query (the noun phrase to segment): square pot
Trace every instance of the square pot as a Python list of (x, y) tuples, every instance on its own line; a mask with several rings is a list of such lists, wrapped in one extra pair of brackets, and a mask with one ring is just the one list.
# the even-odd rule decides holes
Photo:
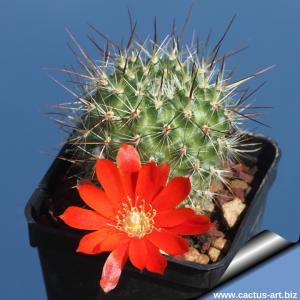
[[(239, 223), (236, 227), (231, 245), (225, 256), (215, 263), (204, 265), (186, 261), (180, 261), (167, 256), (168, 266), (163, 276), (145, 271), (141, 272), (135, 269), (131, 264), (127, 263), (122, 273), (119, 285), (106, 296), (99, 286), (99, 282), (102, 267), (108, 254), (90, 255), (80, 254), (75, 251), (83, 233), (63, 226), (56, 226), (43, 218), (49, 213), (49, 203), (56, 203), (61, 199), (71, 199), (74, 206), (73, 199), (78, 198), (74, 190), (70, 190), (70, 185), (66, 185), (65, 175), (70, 166), (69, 162), (56, 158), (46, 174), (28, 202), (25, 210), (29, 231), (30, 244), (38, 250), (47, 292), (48, 300), (80, 300), (117, 299), (128, 300), (137, 299), (150, 300), (171, 299), (178, 300), (195, 298), (217, 285), (220, 278), (239, 249), (252, 237), (258, 232), (262, 218), (265, 205), (267, 192), (275, 178), (277, 165), (280, 155), (279, 149), (276, 143), (262, 136), (249, 135), (252, 141), (260, 143), (261, 149), (253, 154), (258, 171), (251, 185), (252, 189), (247, 197), (248, 206)], [(66, 208), (71, 203), (66, 203)], [(65, 151), (65, 146), (61, 152)]]

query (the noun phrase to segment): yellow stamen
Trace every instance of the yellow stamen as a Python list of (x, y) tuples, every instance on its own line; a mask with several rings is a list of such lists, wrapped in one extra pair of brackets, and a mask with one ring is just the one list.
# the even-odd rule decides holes
[[(118, 211), (118, 215), (116, 217), (117, 223), (116, 228), (122, 231), (127, 233), (129, 237), (136, 237), (141, 238), (150, 233), (155, 229), (154, 222), (154, 218), (156, 214), (156, 210), (152, 208), (151, 204), (147, 204), (148, 208), (147, 210), (145, 200), (141, 200), (142, 204), (138, 205), (133, 205), (132, 200), (129, 196), (127, 196), (128, 204), (122, 202), (123, 209)], [(139, 201), (138, 196), (135, 203), (137, 204)]]

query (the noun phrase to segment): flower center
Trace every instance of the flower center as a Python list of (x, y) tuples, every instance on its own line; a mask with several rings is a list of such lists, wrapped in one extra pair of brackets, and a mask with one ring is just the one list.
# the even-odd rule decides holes
[[(141, 200), (142, 204), (137, 206), (132, 204), (132, 200), (128, 195), (127, 197), (129, 204), (122, 203), (123, 209), (118, 211), (118, 215), (116, 216), (117, 222), (116, 228), (122, 231), (127, 233), (129, 237), (135, 237), (142, 238), (147, 234), (151, 233), (154, 228), (155, 228), (154, 223), (154, 218), (156, 214), (156, 210), (152, 208), (150, 203), (146, 209), (145, 204), (145, 200)], [(138, 204), (138, 197), (136, 201)]]

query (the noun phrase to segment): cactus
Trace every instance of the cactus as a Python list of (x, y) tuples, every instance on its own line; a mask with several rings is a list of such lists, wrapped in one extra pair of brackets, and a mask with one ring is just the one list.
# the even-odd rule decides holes
[(84, 60), (78, 56), (79, 63), (85, 72), (78, 73), (72, 69), (62, 69), (76, 79), (81, 90), (78, 94), (71, 92), (77, 99), (69, 105), (60, 104), (60, 108), (72, 112), (65, 114), (61, 124), (71, 127), (72, 132), (67, 141), (73, 145), (73, 162), (84, 162), (91, 173), (96, 158), (102, 157), (114, 159), (118, 150), (123, 143), (135, 145), (144, 162), (153, 160), (159, 163), (165, 160), (171, 165), (171, 176), (191, 176), (192, 192), (189, 197), (182, 205), (190, 207), (199, 212), (211, 211), (213, 194), (210, 190), (210, 183), (215, 180), (226, 181), (226, 172), (221, 167), (223, 161), (235, 161), (248, 151), (241, 131), (238, 127), (243, 118), (252, 118), (242, 111), (246, 108), (243, 103), (245, 96), (236, 92), (239, 85), (262, 73), (262, 71), (232, 83), (231, 76), (225, 69), (225, 61), (226, 55), (218, 56), (222, 39), (208, 54), (204, 47), (200, 47), (198, 42), (192, 42), (192, 46), (180, 47), (178, 38), (173, 35), (168, 36), (160, 43), (146, 39), (144, 43), (134, 41), (134, 28), (126, 48), (121, 48), (113, 43), (104, 50), (92, 39), (93, 44), (104, 54), (101, 61), (92, 60), (80, 46), (71, 33), (70, 37), (78, 48)]

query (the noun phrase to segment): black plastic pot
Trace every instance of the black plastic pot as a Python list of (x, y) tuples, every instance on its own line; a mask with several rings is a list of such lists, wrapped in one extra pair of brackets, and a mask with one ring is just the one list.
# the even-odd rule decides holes
[(26, 214), (29, 230), (30, 242), (33, 247), (37, 247), (43, 272), (47, 293), (49, 300), (66, 300), (129, 299), (157, 300), (164, 299), (193, 299), (217, 285), (218, 281), (239, 249), (252, 237), (258, 232), (266, 200), (266, 195), (276, 175), (276, 166), (280, 156), (278, 146), (272, 141), (266, 138), (258, 136), (253, 136), (253, 141), (261, 143), (261, 150), (255, 154), (258, 171), (253, 182), (251, 191), (248, 197), (249, 205), (234, 234), (231, 246), (226, 255), (217, 263), (202, 265), (185, 261), (181, 261), (168, 257), (168, 266), (164, 276), (157, 275), (145, 271), (141, 273), (132, 267), (130, 263), (125, 266), (120, 282), (116, 289), (105, 295), (98, 285), (102, 267), (107, 255), (103, 254), (92, 256), (75, 253), (81, 234), (68, 228), (53, 225), (42, 220), (42, 216), (49, 209), (48, 204), (57, 197), (62, 197), (58, 191), (64, 188), (64, 177), (70, 164), (57, 158), (33, 194), (26, 207)]

